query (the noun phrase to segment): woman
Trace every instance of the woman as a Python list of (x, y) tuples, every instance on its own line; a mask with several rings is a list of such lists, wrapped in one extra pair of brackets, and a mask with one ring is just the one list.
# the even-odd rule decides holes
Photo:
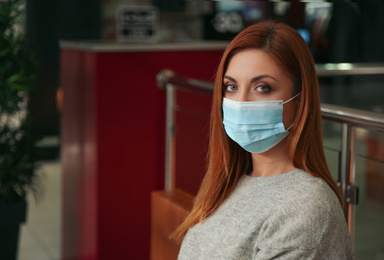
[(251, 26), (242, 31), (228, 46), (222, 58), (217, 74), (213, 98), (208, 169), (191, 213), (175, 234), (180, 240), (184, 237), (178, 259), (354, 259), (352, 243), (342, 211), (340, 194), (336, 184), (332, 178), (326, 163), (322, 141), (320, 104), (317, 79), (313, 59), (307, 45), (298, 33), (287, 25), (275, 22), (263, 22)]

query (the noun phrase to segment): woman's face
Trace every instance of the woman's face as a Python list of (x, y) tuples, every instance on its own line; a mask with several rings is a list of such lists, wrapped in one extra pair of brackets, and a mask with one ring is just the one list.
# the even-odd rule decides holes
[[(285, 101), (293, 97), (294, 93), (294, 84), (287, 74), (270, 55), (260, 50), (254, 49), (246, 49), (234, 55), (231, 59), (228, 65), (227, 70), (224, 75), (223, 82), (224, 97), (236, 101), (262, 101), (281, 100)], [(284, 104), (283, 121), (286, 129), (293, 123), (295, 111), (295, 101), (299, 99), (295, 99), (290, 102)]]

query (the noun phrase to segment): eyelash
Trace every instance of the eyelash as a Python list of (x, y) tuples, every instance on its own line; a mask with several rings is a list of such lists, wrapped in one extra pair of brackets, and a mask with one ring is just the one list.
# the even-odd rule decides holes
[(227, 92), (235, 91), (233, 90), (228, 90), (228, 87), (233, 86), (234, 88), (238, 88), (233, 84), (224, 84), (223, 87), (223, 91), (225, 92), (229, 91)]
[(266, 84), (262, 84), (258, 85), (254, 88), (257, 89), (260, 87), (267, 88), (267, 91), (258, 91), (261, 93), (267, 93), (271, 92), (272, 89), (270, 85)]
[[(263, 94), (265, 94), (271, 92), (272, 90), (271, 86), (268, 84), (263, 83), (263, 84), (256, 85), (254, 89), (256, 89), (256, 90), (261, 87), (266, 88), (268, 89), (265, 91), (257, 91)], [(226, 83), (228, 84), (223, 84), (223, 91), (226, 92), (228, 91), (229, 92), (235, 91), (237, 89), (236, 85), (234, 84)], [(230, 88), (232, 85), (235, 89), (236, 88), (235, 90), (228, 90), (229, 86)]]

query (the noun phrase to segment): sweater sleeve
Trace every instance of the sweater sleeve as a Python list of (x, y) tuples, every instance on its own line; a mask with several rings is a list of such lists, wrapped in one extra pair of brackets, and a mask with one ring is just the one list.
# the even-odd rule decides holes
[(285, 206), (265, 222), (257, 239), (254, 250), (254, 259), (260, 260), (265, 259), (336, 259), (340, 260), (347, 259), (354, 259), (352, 250), (350, 237), (341, 207), (336, 200), (330, 201), (317, 201), (312, 198), (304, 198), (298, 202), (294, 202)]

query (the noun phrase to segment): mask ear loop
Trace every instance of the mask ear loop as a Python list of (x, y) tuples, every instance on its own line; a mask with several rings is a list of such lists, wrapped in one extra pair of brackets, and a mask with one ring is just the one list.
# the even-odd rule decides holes
[[(285, 104), (291, 101), (297, 97), (302, 93), (300, 92), (288, 100), (282, 103)], [(293, 122), (287, 130), (286, 128), (286, 132), (287, 132), (292, 128), (294, 123)]]
[(291, 101), (297, 97), (302, 93), (300, 92), (294, 96), (286, 101), (283, 102), (283, 104), (285, 104)]
[(293, 122), (290, 127), (287, 129), (286, 130), (287, 133), (293, 126)]

